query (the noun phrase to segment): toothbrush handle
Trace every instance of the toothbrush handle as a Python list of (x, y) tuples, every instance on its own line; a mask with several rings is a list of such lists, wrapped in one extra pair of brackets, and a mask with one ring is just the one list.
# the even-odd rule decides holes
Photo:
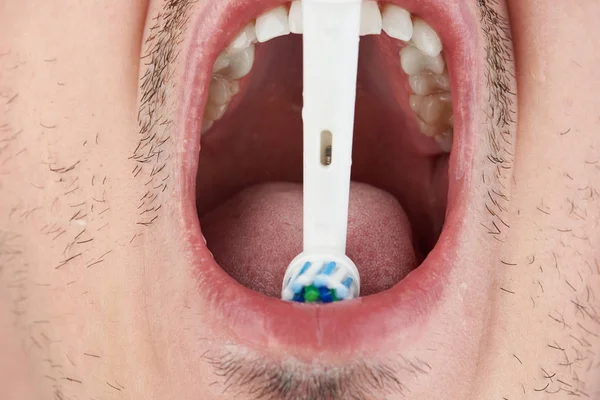
[(327, 248), (345, 255), (347, 231), (350, 179), (358, 61), (361, 0), (303, 0), (303, 64), (304, 84), (303, 88), (304, 104), (303, 113), (304, 133), (304, 225), (303, 238), (305, 251), (321, 248)]

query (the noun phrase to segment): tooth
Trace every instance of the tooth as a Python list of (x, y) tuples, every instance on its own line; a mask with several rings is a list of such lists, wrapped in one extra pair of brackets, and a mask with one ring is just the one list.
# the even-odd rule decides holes
[(429, 124), (419, 118), (417, 118), (417, 122), (420, 130), (425, 136), (432, 137), (442, 134), (445, 128), (443, 125), (437, 124)]
[(400, 54), (402, 69), (409, 75), (419, 75), (422, 71), (428, 70), (436, 74), (443, 74), (445, 67), (445, 63), (443, 57), (439, 55), (433, 58), (426, 55), (415, 47), (407, 46), (401, 50)]
[(428, 124), (439, 124), (447, 120), (452, 114), (451, 96), (449, 92), (428, 96), (410, 95), (410, 105), (413, 110), (421, 120)]
[(409, 76), (409, 84), (414, 93), (418, 95), (427, 95), (442, 91), (449, 91), (450, 87), (449, 78), (447, 72), (440, 74), (434, 74), (430, 72), (427, 72), (422, 74)]
[(256, 35), (259, 42), (265, 42), (279, 36), (286, 35), (290, 33), (288, 14), (286, 6), (279, 6), (263, 14), (256, 19)]
[(245, 50), (253, 45), (256, 41), (256, 36), (254, 22), (247, 24), (244, 28), (238, 35), (217, 58), (213, 67), (213, 73), (221, 71), (229, 67), (231, 63), (232, 59), (236, 57), (238, 53)]
[(239, 79), (247, 75), (251, 70), (253, 65), (254, 59), (254, 45), (251, 46), (240, 52), (233, 57), (230, 62), (228, 69), (224, 71), (224, 75), (232, 80)]
[(448, 129), (436, 136), (434, 138), (442, 150), (449, 153), (451, 150), (453, 139), (453, 131), (450, 129)]
[(226, 79), (221, 77), (213, 77), (210, 84), (209, 89), (209, 103), (216, 105), (221, 105), (229, 103), (231, 99), (232, 93), (231, 86), (230, 82)]
[(418, 112), (420, 109), (423, 98), (423, 96), (414, 95), (410, 95), (412, 96), (409, 96), (409, 103), (411, 108), (414, 112)]
[(407, 11), (397, 6), (389, 4), (386, 4), (383, 9), (382, 16), (382, 25), (383, 29), (390, 37), (407, 42), (413, 37), (413, 25), (410, 13)]
[(201, 132), (201, 134), (205, 133), (207, 131), (211, 128), (214, 123), (214, 121), (204, 118), (202, 125)]
[(227, 104), (223, 105), (220, 105), (208, 104), (207, 105), (204, 112), (204, 118), (208, 120), (215, 121), (219, 120), (224, 114), (227, 108)]
[(360, 35), (380, 35), (382, 28), (382, 18), (377, 1), (368, 0), (362, 3), (361, 10), (361, 16)]
[(249, 47), (251, 45), (257, 40), (256, 35), (255, 26), (254, 22), (251, 22), (244, 27), (244, 28), (232, 42), (228, 46), (225, 51), (228, 54), (234, 54)]
[(212, 73), (218, 72), (230, 66), (230, 56), (225, 53), (221, 53), (217, 58), (214, 64)]
[(440, 39), (436, 32), (425, 22), (419, 19), (415, 19), (413, 22), (413, 33), (412, 40), (416, 47), (425, 54), (431, 57), (436, 57), (442, 52), (442, 44)]
[(290, 32), (296, 34), (303, 34), (303, 26), (302, 5), (302, 1), (292, 1), (289, 12), (289, 20), (288, 18), (289, 24)]
[(234, 81), (230, 82), (230, 90), (231, 96), (233, 96), (238, 93), (240, 88), (239, 86), (239, 82), (237, 81)]

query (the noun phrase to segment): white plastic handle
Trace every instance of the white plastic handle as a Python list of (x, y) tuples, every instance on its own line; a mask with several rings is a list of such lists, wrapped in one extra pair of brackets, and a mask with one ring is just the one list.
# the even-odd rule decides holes
[(356, 92), (359, 44), (361, 0), (303, 0), (303, 74), (304, 106), (303, 110), (304, 136), (304, 232), (303, 240), (304, 250), (327, 249), (341, 255), (345, 255), (348, 220), (348, 209)]

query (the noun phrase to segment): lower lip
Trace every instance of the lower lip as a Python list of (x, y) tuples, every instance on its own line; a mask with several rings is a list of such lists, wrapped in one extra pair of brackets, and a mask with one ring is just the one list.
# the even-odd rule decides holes
[(308, 356), (313, 352), (328, 352), (339, 354), (359, 348), (363, 351), (376, 351), (385, 345), (385, 338), (393, 337), (397, 341), (400, 336), (407, 342), (419, 335), (445, 292), (449, 276), (454, 266), (454, 259), (449, 259), (447, 255), (456, 253), (457, 238), (461, 236), (461, 216), (464, 210), (454, 207), (448, 217), (446, 226), (435, 248), (421, 265), (390, 290), (363, 298), (325, 305), (315, 305), (287, 302), (268, 297), (244, 287), (224, 272), (215, 261), (207, 248), (201, 232), (195, 208), (188, 206), (194, 204), (195, 193), (191, 185), (184, 196), (187, 202), (184, 219), (192, 248), (192, 261), (199, 292), (204, 304), (210, 307), (202, 312), (209, 325), (221, 330), (219, 334), (255, 349), (281, 347), (300, 358)]
[[(256, 349), (280, 347), (300, 358), (310, 357), (310, 353), (324, 351), (339, 354), (359, 348), (363, 351), (375, 351), (385, 344), (386, 338), (393, 337), (396, 342), (401, 338), (406, 343), (419, 336), (445, 294), (450, 275), (455, 266), (458, 239), (463, 236), (463, 224), (466, 208), (459, 200), (459, 194), (468, 192), (465, 182), (456, 171), (457, 165), (472, 165), (467, 159), (471, 157), (469, 127), (470, 115), (463, 115), (455, 124), (455, 140), (459, 140), (460, 156), (451, 155), (450, 167), (456, 174), (451, 175), (447, 217), (444, 229), (436, 246), (421, 265), (390, 290), (366, 297), (327, 305), (314, 305), (286, 302), (259, 294), (241, 285), (223, 271), (214, 260), (202, 236), (195, 206), (195, 181), (199, 148), (199, 121), (198, 110), (202, 110), (206, 99), (204, 89), (210, 77), (210, 69), (198, 72), (196, 68), (185, 68), (189, 72), (184, 79), (189, 95), (182, 99), (185, 105), (180, 118), (186, 145), (183, 151), (182, 182), (180, 195), (184, 227), (191, 250), (191, 261), (202, 303), (208, 306), (203, 315), (224, 337)], [(456, 101), (465, 104), (473, 98), (474, 87), (469, 85), (453, 85)], [(201, 46), (213, 45), (222, 48), (222, 44), (204, 42), (196, 45)], [(210, 54), (202, 53), (210, 61)]]

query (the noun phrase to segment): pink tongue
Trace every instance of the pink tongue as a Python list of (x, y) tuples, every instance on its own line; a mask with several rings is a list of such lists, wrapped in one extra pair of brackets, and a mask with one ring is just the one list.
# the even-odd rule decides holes
[[(200, 222), (209, 247), (220, 266), (240, 283), (252, 289), (270, 296), (279, 297), (284, 274), (289, 262), (302, 251), (302, 185), (293, 183), (269, 183), (248, 188), (204, 216)], [(351, 189), (347, 246), (347, 254), (357, 265), (361, 279), (361, 295), (365, 296), (390, 288), (417, 266), (416, 257), (413, 249), (410, 225), (401, 205), (388, 193), (365, 184), (352, 183)]]

